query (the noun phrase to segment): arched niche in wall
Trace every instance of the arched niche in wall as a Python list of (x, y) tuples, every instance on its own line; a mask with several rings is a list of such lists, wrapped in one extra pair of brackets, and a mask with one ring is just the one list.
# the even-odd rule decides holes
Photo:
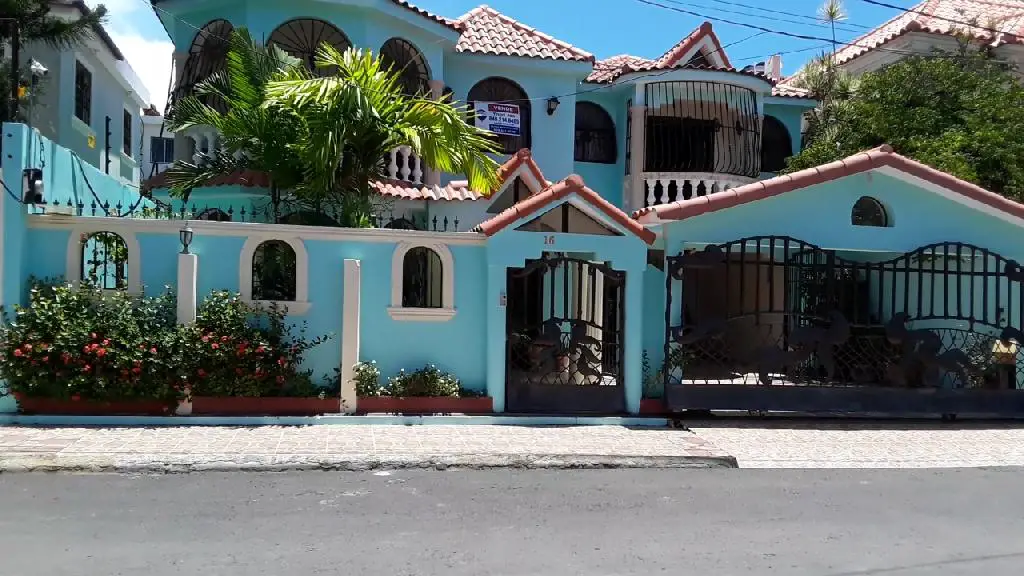
[[(469, 92), (467, 99), (470, 109), (474, 107), (475, 102), (492, 102), (512, 104), (518, 105), (520, 113), (520, 136), (504, 135), (494, 135), (503, 154), (513, 154), (522, 148), (528, 148), (532, 147), (531, 132), (531, 104), (525, 91), (516, 83), (504, 77), (489, 77), (477, 83)], [(469, 121), (476, 121), (472, 116)]]
[[(172, 101), (176, 101), (193, 93), (197, 85), (216, 73), (224, 69), (229, 48), (229, 41), (234, 28), (228, 20), (218, 19), (208, 23), (197, 32), (191, 45), (177, 85), (172, 95)], [(207, 104), (221, 111), (226, 111), (226, 104), (218, 97), (208, 95), (203, 97)]]
[(322, 44), (327, 43), (342, 53), (353, 45), (345, 33), (331, 23), (320, 19), (306, 18), (297, 18), (283, 23), (273, 30), (267, 40), (267, 44), (274, 44), (286, 52), (302, 61), (308, 69), (321, 76), (331, 75), (333, 71), (326, 68), (317, 68), (315, 64), (317, 52)]
[(66, 251), (65, 277), (77, 286), (84, 280), (95, 282), (103, 289), (125, 289), (129, 294), (138, 295), (142, 293), (141, 266), (140, 247), (136, 235), (128, 228), (104, 229), (100, 227), (78, 226), (70, 234)]
[(429, 88), (430, 70), (425, 58), (418, 48), (410, 42), (402, 38), (395, 37), (388, 40), (383, 44), (380, 50), (380, 59), (383, 66), (389, 68), (399, 76), (399, 83), (403, 92), (407, 95), (412, 96), (429, 94)]

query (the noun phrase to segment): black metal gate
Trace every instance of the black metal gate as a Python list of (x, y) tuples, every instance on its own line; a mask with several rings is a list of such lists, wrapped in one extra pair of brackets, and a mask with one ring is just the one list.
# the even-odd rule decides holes
[(667, 257), (665, 373), (666, 398), (673, 410), (692, 409), (922, 415), (1024, 415), (1024, 359), (1018, 352), (1024, 308), (1020, 265), (979, 247), (961, 243), (935, 243), (891, 259), (868, 253), (836, 253), (787, 237), (766, 236), (747, 238)]
[(612, 269), (607, 264), (559, 254), (546, 254), (541, 259), (530, 261), (522, 268), (508, 270), (506, 300), (507, 334), (506, 361), (506, 411), (513, 413), (619, 413), (625, 410), (624, 386), (622, 381), (625, 272)]

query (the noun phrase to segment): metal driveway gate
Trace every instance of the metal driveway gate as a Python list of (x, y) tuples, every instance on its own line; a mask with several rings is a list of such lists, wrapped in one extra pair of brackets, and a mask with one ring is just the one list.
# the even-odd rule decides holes
[(979, 247), (961, 243), (935, 243), (888, 260), (868, 253), (839, 254), (789, 237), (765, 236), (742, 239), (667, 258), (665, 373), (666, 397), (671, 410), (689, 409), (907, 414), (1024, 415), (1024, 364), (1016, 347), (1024, 338), (1020, 330), (1024, 303), (1019, 264)]

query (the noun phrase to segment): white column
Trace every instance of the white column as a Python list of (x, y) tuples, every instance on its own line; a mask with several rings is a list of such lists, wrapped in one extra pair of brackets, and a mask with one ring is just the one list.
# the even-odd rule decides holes
[(630, 152), (630, 169), (633, 209), (638, 210), (643, 208), (645, 198), (643, 174), (645, 145), (645, 118), (646, 106), (634, 105), (629, 110), (631, 127)]
[(355, 413), (357, 405), (357, 396), (354, 378), (354, 367), (359, 362), (360, 348), (360, 316), (361, 262), (355, 259), (345, 259), (343, 280), (344, 292), (341, 342), (340, 393), (341, 411), (345, 413)]
[(198, 262), (196, 254), (178, 254), (177, 283), (177, 320), (179, 324), (186, 324), (194, 322), (196, 318), (197, 290), (197, 276)]
[[(420, 164), (423, 174), (423, 184), (429, 187), (440, 185), (440, 172), (426, 165), (420, 159)], [(435, 79), (428, 80), (431, 98), (434, 100), (440, 100), (443, 94), (445, 84), (443, 80)]]

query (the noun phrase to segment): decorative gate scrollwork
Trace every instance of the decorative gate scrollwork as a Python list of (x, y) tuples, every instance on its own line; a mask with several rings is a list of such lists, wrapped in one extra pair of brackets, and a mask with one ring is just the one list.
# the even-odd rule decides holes
[[(1024, 299), (1021, 284), (1024, 274), (1017, 263), (987, 250), (963, 243), (936, 243), (890, 259), (867, 253), (844, 253), (823, 249), (789, 237), (751, 237), (667, 258), (666, 389), (675, 408), (713, 408), (860, 411), (914, 412), (936, 405), (931, 398), (915, 406), (920, 394), (881, 397), (877, 390), (991, 391), (1024, 389), (1024, 362), (1017, 348), (1024, 340), (1021, 330)], [(757, 401), (743, 401), (743, 393)], [(960, 400), (969, 409), (970, 400)]]
[(508, 270), (507, 299), (507, 411), (588, 412), (617, 412), (623, 409), (622, 373), (623, 353), (622, 339), (625, 274), (603, 263), (554, 254), (527, 263), (524, 268)]

